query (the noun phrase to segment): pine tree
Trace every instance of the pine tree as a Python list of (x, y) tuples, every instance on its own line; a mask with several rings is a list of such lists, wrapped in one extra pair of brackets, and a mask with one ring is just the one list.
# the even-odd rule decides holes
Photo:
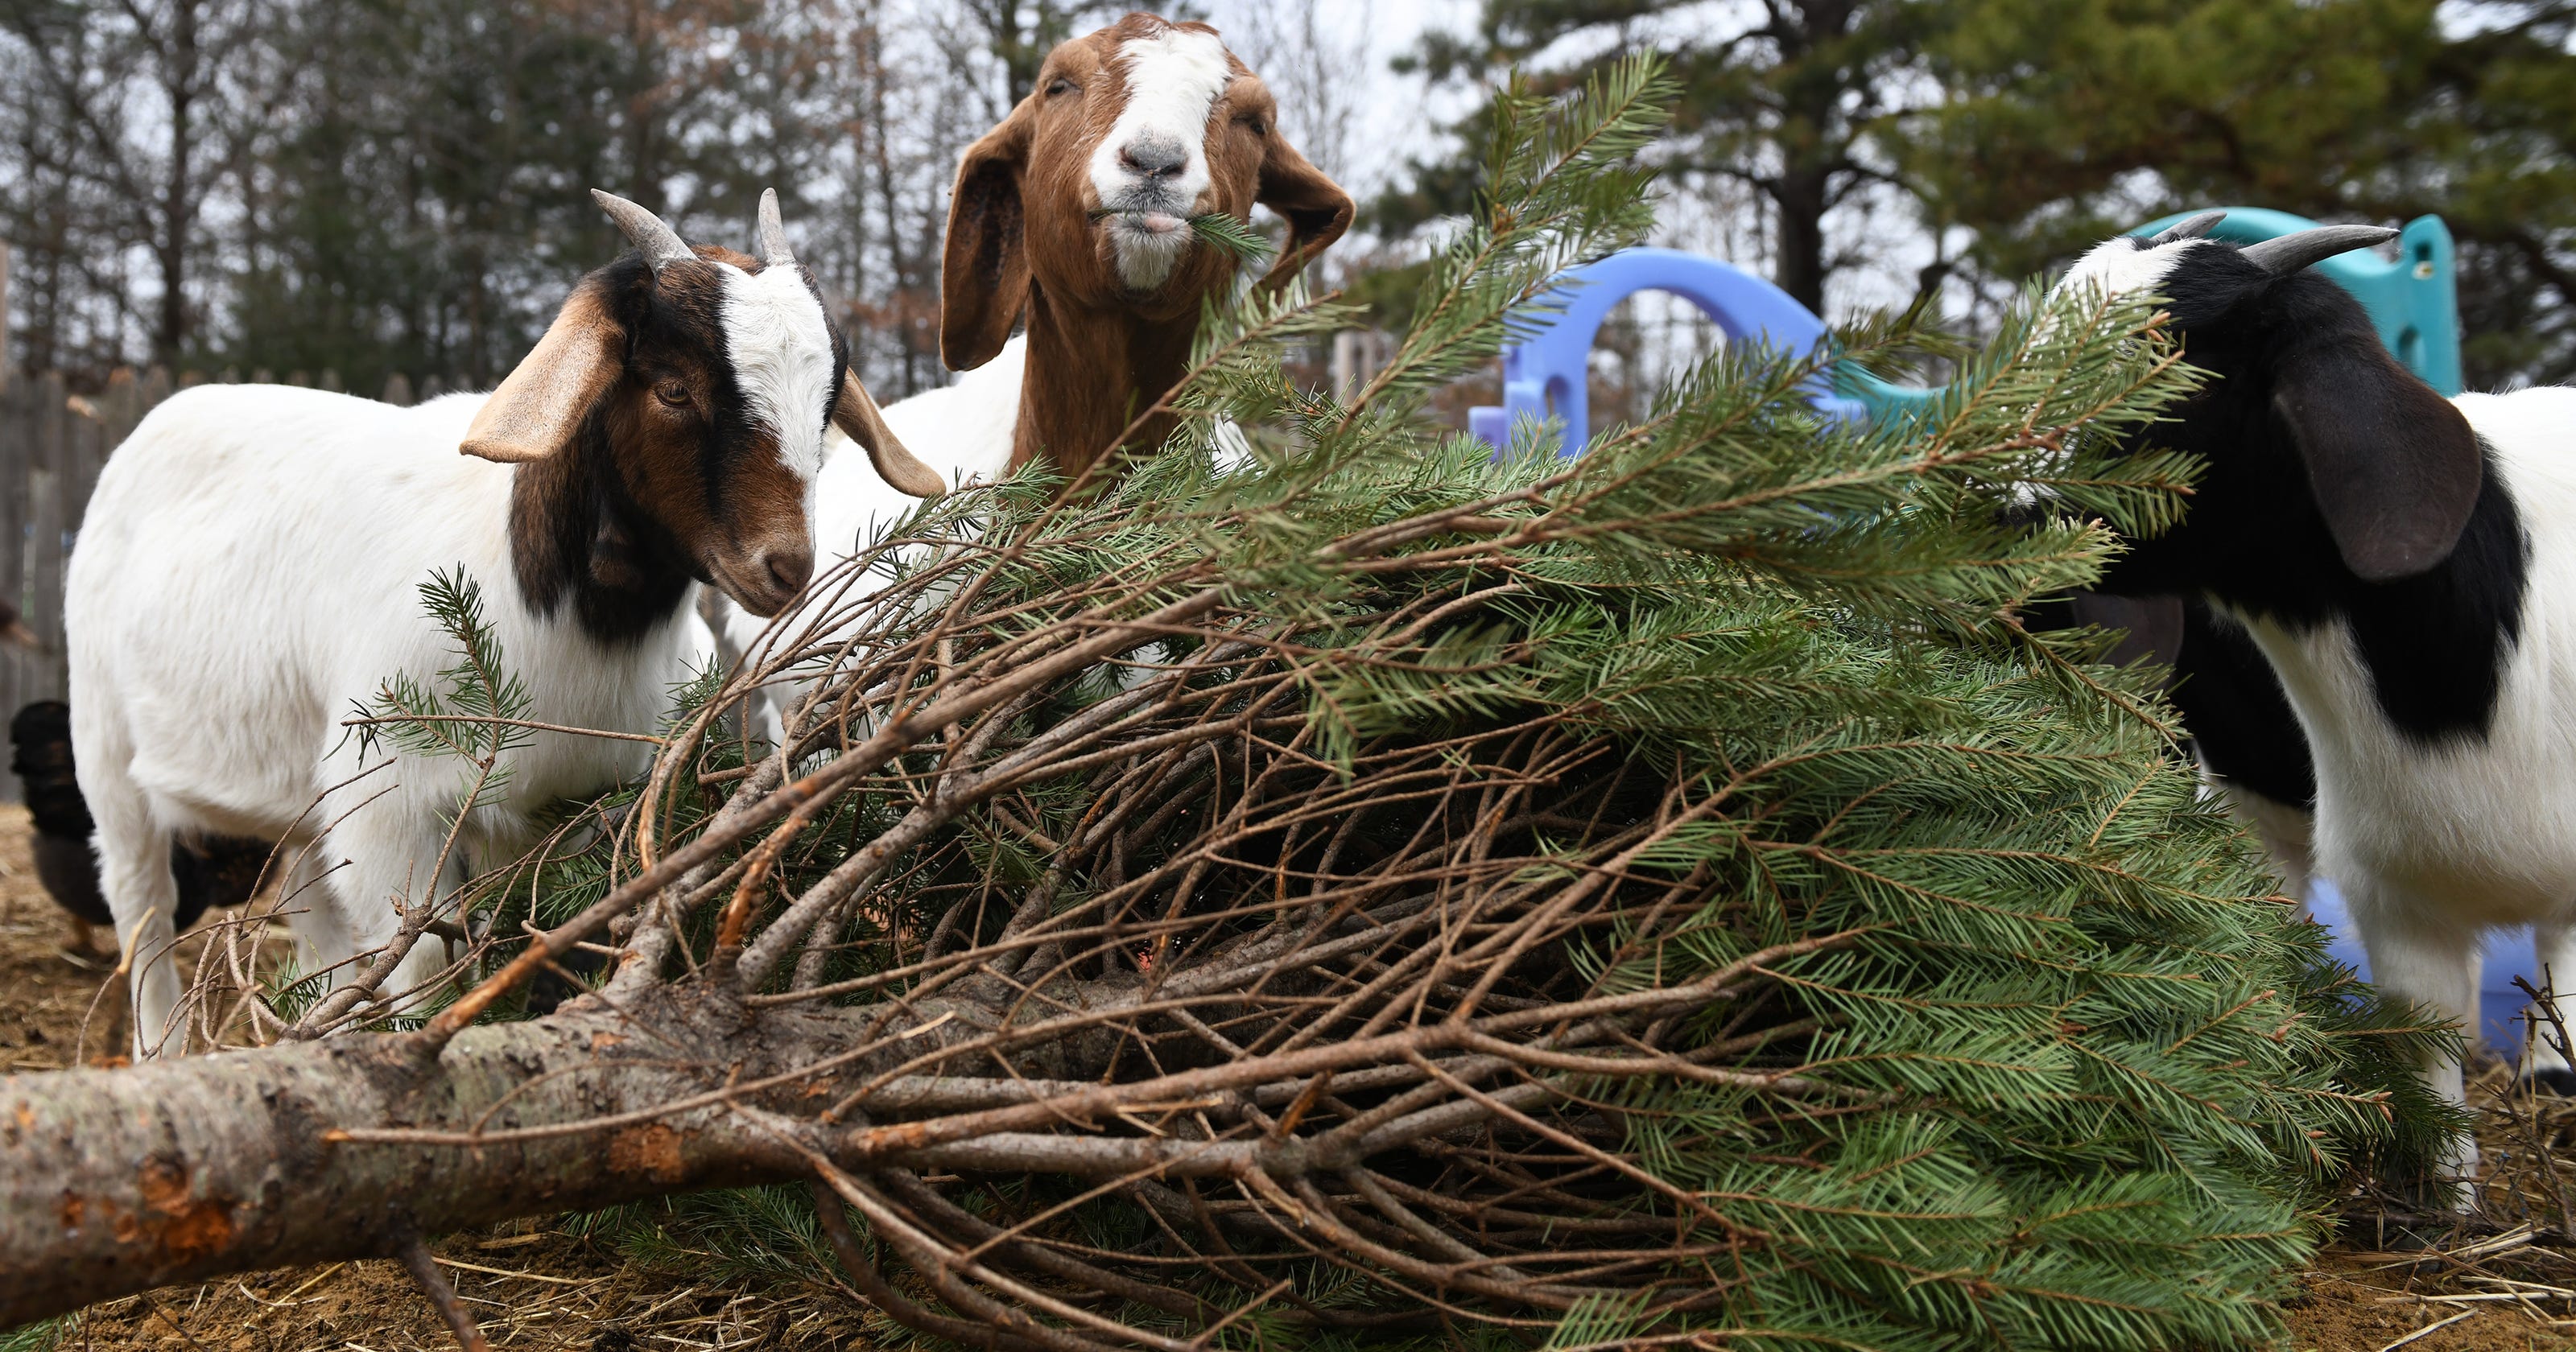
[[(1026, 478), (928, 510), (868, 561), (896, 578), (860, 626), (805, 650), (832, 673), (750, 793), (799, 773), (849, 785), (820, 821), (782, 826), (743, 856), (781, 900), (755, 924), (740, 889), (669, 932), (772, 999), (936, 1008), (936, 993), (1004, 978), (1042, 1005), (976, 1029), (1006, 1047), (1058, 1019), (1133, 1041), (1085, 1073), (1133, 1083), (1408, 1033), (1418, 1042), (1252, 1092), (1093, 1117), (1124, 1145), (1107, 1177), (1037, 1143), (998, 1162), (1028, 1180), (1000, 1215), (965, 1216), (903, 1171), (828, 1170), (827, 1231), (845, 1203), (895, 1259), (861, 1281), (903, 1323), (953, 1337), (994, 1320), (1041, 1346), (1143, 1343), (1237, 1323), (1293, 1346), (1411, 1319), (1560, 1323), (1557, 1347), (1732, 1329), (1763, 1345), (2156, 1347), (2261, 1343), (2330, 1189), (2360, 1165), (2416, 1162), (2447, 1121), (2401, 1068), (2434, 1039), (2335, 972), (2171, 750), (2174, 726), (2147, 673), (2092, 666), (2104, 636), (2024, 633), (2020, 606), (2093, 577), (2113, 537), (2170, 522), (2192, 467), (2169, 455), (2116, 455), (2110, 437), (2194, 385), (2148, 307), (2089, 299), (2021, 310), (1920, 428), (1831, 427), (1804, 402), (1814, 362), (1738, 348), (1566, 462), (1536, 426), (1502, 457), (1421, 417), (1429, 393), (1490, 359), (1558, 268), (1635, 240), (1651, 223), (1636, 154), (1676, 95), (1651, 63), (1629, 60), (1561, 106), (1516, 88), (1495, 100), (1482, 220), (1434, 259), (1393, 362), (1346, 403), (1282, 379), (1282, 347), (1342, 321), (1331, 298), (1256, 298), (1205, 326), (1175, 443), (1107, 486)], [(1010, 1274), (930, 1276), (929, 1304), (900, 1295), (902, 1278), (985, 1246), (998, 1224), (1025, 1240), (1017, 1266), (1110, 1298), (1117, 1313), (1076, 1320)], [(1053, 671), (944, 738), (884, 756), (863, 731)], [(1461, 1130), (1341, 1160), (1353, 1132), (1445, 1113)], [(693, 773), (744, 774), (715, 746), (665, 766), (649, 800), (685, 805)], [(913, 1073), (992, 1074), (955, 1049), (924, 1053)], [(1185, 1160), (1225, 1147), (1251, 1162), (1193, 1182)], [(1252, 462), (1226, 466), (1219, 417), (1252, 433)], [(977, 547), (920, 553), (972, 516)], [(2060, 507), (2037, 525), (2009, 509), (2034, 492)], [(1012, 1071), (1061, 1076), (1064, 1062), (1037, 1052)], [(1515, 1032), (1444, 1043), (1471, 1022)]]
[(2466, 364), (2471, 388), (2576, 376), (2576, 142), (2567, 130), (2576, 124), (2576, 5), (2562, 0), (2515, 0), (2465, 9), (2427, 0), (2153, 0), (1963, 0), (1922, 54), (1945, 99), (1884, 138), (1935, 223), (1976, 231), (1976, 262), (2002, 277), (2029, 275), (2116, 231), (2168, 211), (2234, 203), (2277, 208), (2320, 218), (2392, 223), (2440, 213), (2459, 241)]

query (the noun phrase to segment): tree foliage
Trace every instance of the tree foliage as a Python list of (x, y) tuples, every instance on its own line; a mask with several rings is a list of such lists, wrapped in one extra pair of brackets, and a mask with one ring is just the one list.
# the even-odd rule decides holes
[[(1731, 10), (1729, 19), (1708, 23), (1697, 0), (1486, 0), (1473, 34), (1434, 33), (1412, 59), (1442, 80), (1520, 71), (1544, 88), (1581, 80), (1585, 72), (1643, 50), (1667, 55), (1677, 87), (1673, 120), (1657, 158), (1673, 182), (1715, 189), (1726, 208), (1748, 207), (1758, 214), (1774, 281), (1812, 311), (1824, 313), (1828, 279), (1853, 257), (1828, 238), (1828, 220), (1889, 182), (1887, 156), (1872, 141), (1877, 126), (1923, 93), (1908, 80), (1919, 66), (1922, 41), (1942, 21), (1944, 6), (1924, 0), (1772, 0)], [(1416, 165), (1417, 183), (1399, 186), (1379, 208), (1380, 219), (1400, 225), (1459, 209), (1476, 184), (1471, 157), (1453, 163)], [(1489, 111), (1480, 109), (1460, 128), (1474, 141)]]
[[(2002, 296), (2103, 238), (2171, 210), (2229, 204), (2272, 207), (2324, 219), (2390, 223), (2440, 213), (2459, 239), (2466, 366), (2472, 387), (2576, 376), (2576, 148), (2566, 130), (2576, 123), (2576, 6), (2557, 0), (2451, 5), (2431, 0), (1781, 0), (1723, 7), (1682, 0), (1487, 0), (1471, 33), (1434, 35), (1414, 58), (1438, 77), (1493, 79), (1505, 69), (1560, 83), (1636, 50), (1671, 50), (1682, 89), (1672, 130), (1657, 149), (1676, 187), (1749, 224), (1753, 242), (1738, 254), (1822, 315), (1834, 276), (1918, 245), (1930, 259), (1912, 277), (1919, 294), (1955, 278), (1975, 296)], [(1458, 210), (1477, 181), (1472, 153), (1427, 165), (1379, 205), (1380, 219), (1397, 227)], [(1482, 112), (1461, 127), (1474, 140)]]
[(2576, 376), (2576, 140), (2576, 5), (2544, 0), (2450, 7), (2433, 0), (2335, 0), (2331, 3), (2092, 0), (1962, 0), (1928, 54), (1948, 97), (1894, 142), (1934, 221), (1974, 229), (1978, 261), (2003, 276), (2025, 275), (2138, 221), (2184, 207), (2238, 203), (2383, 224), (2439, 213), (2460, 240), (2466, 365), (2471, 386)]

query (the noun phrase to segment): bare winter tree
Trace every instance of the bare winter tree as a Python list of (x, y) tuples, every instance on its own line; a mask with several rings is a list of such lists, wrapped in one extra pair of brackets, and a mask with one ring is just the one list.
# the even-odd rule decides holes
[(1236, 5), (1221, 15), (1229, 44), (1262, 75), (1278, 96), (1282, 126), (1310, 160), (1337, 182), (1358, 183), (1354, 154), (1361, 113), (1382, 88), (1372, 77), (1365, 26), (1332, 21), (1325, 13), (1325, 0), (1279, 0)]
[[(97, 346), (117, 346), (99, 310), (108, 309), (143, 332), (153, 359), (173, 362), (196, 336), (201, 292), (212, 271), (210, 207), (226, 189), (262, 97), (256, 87), (271, 75), (257, 39), (273, 16), (264, 0), (169, 0), (165, 3), (0, 4), (0, 30), (8, 42), (10, 156), (18, 187), (5, 195), (8, 228), (30, 257), (31, 300), (47, 311), (31, 326), (33, 343), (49, 345), (55, 324), (77, 333), (84, 310)], [(129, 251), (145, 261), (138, 279), (123, 268)], [(50, 366), (54, 351), (29, 353)]]

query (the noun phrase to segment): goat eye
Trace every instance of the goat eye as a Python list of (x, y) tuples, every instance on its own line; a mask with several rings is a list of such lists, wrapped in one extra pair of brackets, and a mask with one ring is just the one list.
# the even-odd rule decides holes
[(656, 386), (654, 393), (657, 399), (664, 405), (676, 408), (688, 407), (691, 402), (691, 394), (686, 385), (676, 381), (666, 381)]
[(1058, 76), (1049, 81), (1045, 93), (1050, 96), (1074, 92), (1079, 88), (1073, 81), (1066, 77)]
[(1267, 136), (1267, 124), (1260, 116), (1247, 114), (1240, 119), (1241, 123), (1245, 126), (1257, 137)]

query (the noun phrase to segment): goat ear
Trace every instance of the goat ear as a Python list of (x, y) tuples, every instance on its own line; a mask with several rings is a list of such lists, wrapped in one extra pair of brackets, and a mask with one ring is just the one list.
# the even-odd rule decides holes
[(1258, 285), (1265, 290), (1283, 286), (1309, 262), (1342, 236), (1352, 222), (1356, 206), (1348, 193), (1309, 162), (1299, 151), (1274, 132), (1259, 177), (1255, 201), (1287, 219), (1292, 230), (1286, 247)]
[(479, 409), (460, 448), (463, 453), (501, 463), (521, 463), (551, 457), (569, 443), (597, 401), (622, 373), (625, 335), (589, 286), (575, 290), (545, 334)]
[(946, 229), (941, 278), (941, 337), (943, 362), (953, 370), (971, 370), (991, 360), (1006, 342), (1027, 301), (1030, 283), (1022, 189), (1035, 122), (1035, 94), (966, 151), (956, 180)]
[(847, 370), (832, 411), (832, 423), (866, 451), (879, 477), (897, 490), (918, 498), (937, 498), (948, 490), (943, 478), (908, 451), (883, 419), (879, 409), (854, 372)]
[(2450, 555), (2481, 491), (2484, 465), (2480, 442), (2458, 409), (2403, 367), (2373, 338), (2359, 338), (2292, 353), (2276, 374), (2273, 402), (2302, 458), (2314, 497), (2346, 565), (2361, 579), (2376, 583), (2416, 575), (2437, 565)]

